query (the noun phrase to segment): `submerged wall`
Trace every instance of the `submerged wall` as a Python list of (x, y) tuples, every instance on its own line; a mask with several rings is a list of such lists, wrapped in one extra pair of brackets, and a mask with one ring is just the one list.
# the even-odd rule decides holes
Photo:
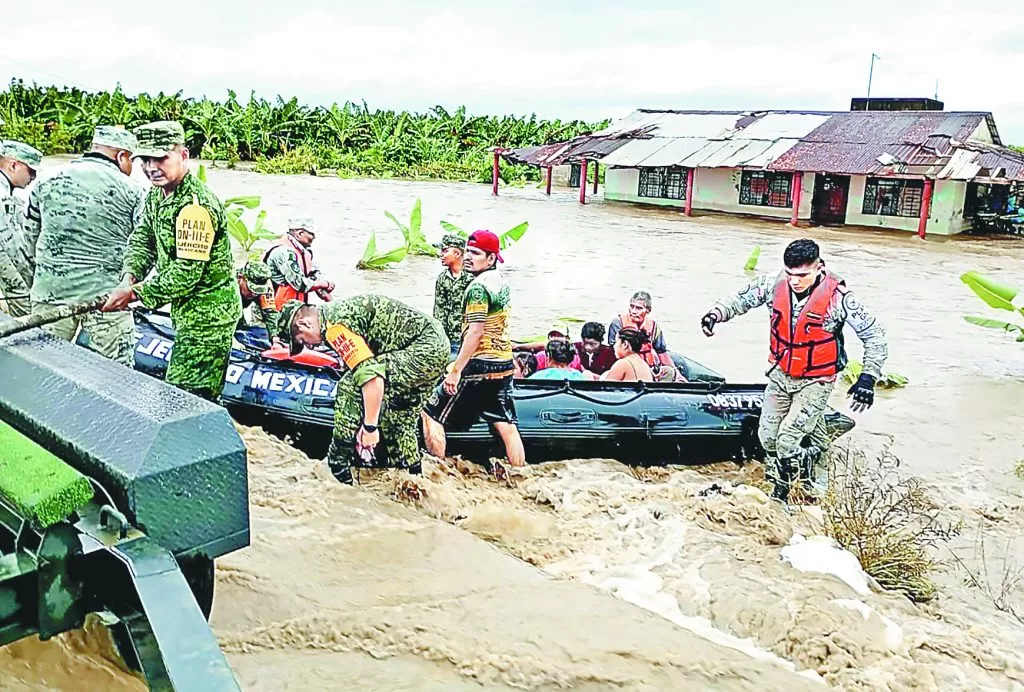
[[(791, 218), (791, 207), (768, 207), (739, 204), (739, 192), (742, 172), (738, 169), (702, 169), (696, 169), (694, 177), (693, 209), (787, 219)], [(966, 182), (941, 180), (936, 182), (926, 232), (939, 235), (954, 235), (970, 228), (971, 222), (963, 217)], [(847, 224), (913, 232), (918, 231), (918, 217), (882, 216), (862, 213), (866, 176), (851, 176), (846, 217)], [(684, 200), (643, 197), (638, 195), (639, 170), (631, 168), (613, 168), (606, 171), (605, 199), (610, 200), (679, 208), (686, 206)], [(805, 221), (810, 220), (815, 181), (815, 173), (804, 173), (798, 219)]]

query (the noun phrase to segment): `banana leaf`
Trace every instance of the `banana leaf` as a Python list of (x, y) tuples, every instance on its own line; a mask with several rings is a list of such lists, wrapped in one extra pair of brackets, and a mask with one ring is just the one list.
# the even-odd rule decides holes
[(248, 209), (256, 209), (261, 203), (261, 196), (240, 196), (227, 199), (224, 201), (224, 205), (227, 206), (235, 205), (244, 207)]
[(238, 215), (228, 213), (226, 217), (228, 225), (229, 235), (244, 249), (248, 250), (250, 246), (248, 242), (250, 234), (247, 227), (241, 220)]
[(464, 238), (468, 238), (469, 233), (457, 226), (449, 222), (442, 220), (440, 224), (444, 230), (450, 233), (454, 233), (459, 235)]
[(987, 304), (994, 308), (1024, 313), (1024, 309), (1018, 309), (1012, 302), (1018, 293), (1017, 289), (1005, 285), (983, 276), (977, 272), (971, 271), (960, 276), (961, 280)]
[(400, 262), (407, 255), (407, 249), (404, 245), (385, 253), (377, 254), (375, 232), (372, 232), (364, 252), (363, 256), (357, 264), (357, 269), (382, 269), (388, 264)]
[(398, 227), (402, 234), (404, 241), (408, 245), (410, 241), (410, 229), (405, 225), (398, 221), (398, 220), (390, 211), (385, 211), (385, 216), (388, 218)]
[(760, 257), (760, 246), (755, 246), (751, 254), (744, 265), (744, 271), (755, 271)]
[(197, 177), (201, 182), (206, 183), (207, 181), (207, 177), (205, 165), (200, 164), (196, 173)]
[(970, 316), (964, 316), (965, 321), (975, 325), (987, 328), (996, 329), (1008, 332), (1021, 331), (1024, 333), (1024, 327), (1023, 327), (1006, 322), (982, 317)]
[[(906, 386), (909, 382), (908, 378), (896, 373), (883, 373), (881, 378), (875, 384), (881, 388), (888, 389), (901, 388)], [(850, 360), (842, 373), (842, 377), (849, 383), (855, 383), (862, 372), (863, 365), (860, 361), (854, 360)]]
[(524, 222), (505, 232), (499, 237), (501, 249), (505, 249), (515, 242), (519, 240), (528, 229), (530, 223)]
[(421, 228), (422, 220), (421, 200), (417, 199), (412, 211), (410, 218), (409, 231), (407, 238), (407, 248), (410, 254), (431, 256), (435, 257), (440, 255), (440, 251), (429, 243)]

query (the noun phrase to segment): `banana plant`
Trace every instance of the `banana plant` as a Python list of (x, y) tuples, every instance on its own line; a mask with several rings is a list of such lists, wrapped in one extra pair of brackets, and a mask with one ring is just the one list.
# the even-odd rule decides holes
[[(876, 383), (878, 387), (888, 389), (901, 388), (906, 386), (909, 382), (908, 378), (899, 374), (890, 372), (888, 373), (883, 373), (881, 378)], [(842, 373), (842, 378), (851, 384), (857, 381), (862, 371), (863, 365), (860, 361), (850, 360)]]
[(759, 245), (754, 247), (752, 252), (744, 266), (744, 270), (747, 272), (752, 272), (756, 271), (761, 249)]
[(417, 199), (412, 210), (408, 226), (403, 224), (390, 212), (386, 211), (385, 215), (399, 228), (405, 240), (407, 253), (413, 255), (423, 255), (433, 257), (440, 256), (440, 251), (428, 242), (421, 228), (422, 221), (421, 200)]
[(365, 249), (362, 257), (356, 265), (356, 269), (383, 269), (389, 264), (401, 262), (407, 254), (407, 248), (404, 244), (388, 252), (380, 253), (377, 252), (375, 232), (371, 232), (368, 243)]
[[(527, 230), (529, 226), (529, 222), (523, 222), (499, 235), (500, 247), (503, 250), (520, 240)], [(470, 234), (463, 229), (447, 221), (443, 220), (439, 223), (445, 231), (449, 233), (454, 233), (468, 239)]]
[[(1010, 311), (1024, 318), (1024, 296), (1015, 288), (1005, 285), (986, 277), (974, 271), (961, 274), (960, 279), (990, 307)], [(993, 319), (975, 316), (964, 316), (965, 321), (981, 327), (1001, 330), (1011, 334), (1016, 334), (1016, 342), (1024, 342), (1024, 325)]]

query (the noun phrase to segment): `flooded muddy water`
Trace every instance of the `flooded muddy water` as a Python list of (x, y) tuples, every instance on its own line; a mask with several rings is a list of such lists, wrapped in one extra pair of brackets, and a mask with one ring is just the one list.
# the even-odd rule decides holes
[[(861, 590), (831, 575), (800, 571), (782, 559), (787, 546), (822, 530), (813, 510), (787, 518), (745, 485), (701, 495), (713, 480), (743, 481), (732, 468), (666, 470), (644, 478), (611, 460), (557, 462), (530, 469), (513, 484), (500, 484), (472, 470), (429, 463), (418, 500), (398, 491), (399, 474), (377, 474), (355, 490), (339, 487), (319, 465), (258, 430), (243, 429), (250, 458), (253, 545), (220, 561), (213, 627), (245, 690), (342, 689), (351, 686), (407, 690), (516, 689), (821, 689), (821, 682), (844, 689), (1024, 689), (1024, 627), (950, 570), (935, 603), (917, 607), (898, 595)], [(371, 230), (382, 250), (402, 242), (384, 212), (406, 219), (417, 197), (423, 201), (423, 230), (438, 240), (442, 218), (464, 228), (502, 231), (529, 220), (525, 238), (504, 253), (513, 293), (513, 334), (542, 334), (558, 315), (609, 323), (636, 290), (648, 290), (670, 346), (738, 381), (764, 381), (768, 316), (762, 309), (719, 327), (712, 340), (701, 335), (698, 320), (715, 299), (745, 284), (744, 262), (755, 245), (761, 246), (760, 270), (776, 270), (786, 243), (805, 234), (819, 241), (827, 264), (842, 275), (889, 331), (889, 370), (911, 379), (906, 389), (879, 392), (874, 408), (858, 415), (847, 444), (876, 445), (891, 435), (906, 472), (922, 476), (937, 500), (1005, 542), (1024, 536), (1023, 484), (1012, 473), (1023, 454), (1024, 349), (1008, 335), (967, 324), (961, 316), (992, 314), (957, 277), (972, 269), (1024, 287), (1024, 243), (1014, 240), (936, 239), (861, 230), (791, 229), (783, 224), (709, 215), (686, 219), (676, 212), (601, 203), (579, 206), (572, 192), (545, 197), (538, 188), (505, 189), (494, 199), (487, 186), (271, 176), (214, 170), (209, 182), (221, 197), (260, 194), (270, 228), (282, 231), (289, 215), (313, 216), (319, 229), (313, 252), (339, 295), (375, 291), (430, 311), (437, 259), (414, 257), (381, 272), (354, 270)], [(92, 689), (137, 689), (140, 684), (103, 656), (103, 644), (90, 634), (0, 649), (2, 689), (70, 689), (69, 679), (88, 680)], [(860, 341), (848, 333), (850, 356), (860, 358)], [(849, 411), (839, 387), (833, 405)]]

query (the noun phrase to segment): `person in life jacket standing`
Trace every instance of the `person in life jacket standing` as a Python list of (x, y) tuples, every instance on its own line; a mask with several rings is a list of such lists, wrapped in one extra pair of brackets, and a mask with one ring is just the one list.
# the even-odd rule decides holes
[(315, 292), (323, 301), (330, 301), (335, 284), (321, 278), (319, 269), (314, 261), (311, 246), (315, 238), (315, 228), (310, 218), (294, 218), (289, 221), (288, 232), (272, 245), (262, 258), (271, 270), (271, 280), (273, 285), (275, 306), (280, 311), (288, 300), (297, 300), (308, 304), (309, 293)]
[(614, 318), (608, 327), (608, 345), (614, 347), (618, 332), (625, 327), (632, 327), (647, 334), (648, 338), (639, 354), (651, 368), (656, 381), (684, 381), (673, 362), (660, 327), (651, 316), (652, 302), (651, 295), (645, 291), (638, 291), (631, 297), (628, 311)]
[[(847, 394), (853, 398), (852, 410), (864, 411), (874, 402), (874, 387), (888, 356), (887, 338), (884, 328), (837, 275), (825, 269), (817, 244), (808, 238), (791, 242), (784, 252), (784, 272), (761, 275), (736, 294), (718, 302), (701, 318), (702, 329), (707, 337), (713, 336), (715, 325), (767, 304), (770, 316), (770, 339), (768, 380), (759, 425), (759, 437), (766, 454), (766, 474), (774, 484), (773, 499), (786, 503), (793, 483), (802, 475), (810, 482), (813, 490), (821, 492), (821, 481), (813, 468), (807, 468), (804, 459), (820, 459), (824, 450), (815, 448), (822, 438), (822, 417), (837, 378), (847, 362), (842, 333), (845, 324), (849, 324), (864, 344), (863, 372)], [(805, 450), (800, 443), (810, 434), (813, 446)]]

